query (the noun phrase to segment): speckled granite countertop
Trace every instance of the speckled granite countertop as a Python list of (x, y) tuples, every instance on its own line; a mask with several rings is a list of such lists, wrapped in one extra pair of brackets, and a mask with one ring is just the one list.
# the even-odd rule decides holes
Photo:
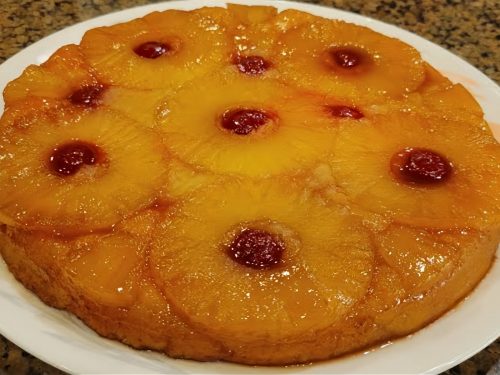
[[(444, 47), (467, 60), (495, 81), (500, 84), (500, 2), (496, 0), (414, 0), (410, 1), (396, 0), (392, 1), (377, 0), (373, 1), (355, 0), (302, 0), (311, 3), (317, 3), (369, 16), (398, 26), (416, 33)], [(0, 63), (23, 48), (43, 37), (67, 26), (106, 13), (157, 1), (137, 0), (1, 0), (0, 27)], [(61, 372), (33, 357), (4, 338), (0, 335), (0, 374), (61, 374)], [(477, 374), (500, 375), (500, 338), (497, 341), (470, 359), (444, 373), (468, 375)]]

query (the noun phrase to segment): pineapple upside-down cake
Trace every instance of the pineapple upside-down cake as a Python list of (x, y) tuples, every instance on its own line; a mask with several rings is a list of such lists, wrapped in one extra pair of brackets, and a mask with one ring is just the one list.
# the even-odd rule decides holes
[(469, 293), (487, 272), (495, 256), (500, 233), (500, 148), (483, 119), (482, 109), (462, 85), (454, 84), (425, 62), (414, 48), (366, 28), (293, 10), (278, 12), (272, 7), (231, 5), (225, 8), (156, 12), (130, 22), (88, 31), (79, 45), (63, 46), (40, 66), (30, 66), (4, 89), (6, 108), (0, 122), (0, 244), (2, 255), (15, 277), (51, 306), (70, 311), (103, 336), (119, 340), (136, 348), (155, 349), (172, 357), (270, 365), (301, 363), (330, 358), (413, 332), (439, 317)]

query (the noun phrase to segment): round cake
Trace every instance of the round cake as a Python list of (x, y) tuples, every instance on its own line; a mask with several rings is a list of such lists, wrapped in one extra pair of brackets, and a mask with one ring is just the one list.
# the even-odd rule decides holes
[(256, 365), (287, 365), (322, 360), (370, 347), (418, 330), (450, 310), (476, 286), (492, 265), (500, 236), (500, 147), (483, 118), (481, 107), (461, 84), (454, 84), (425, 62), (413, 47), (360, 26), (292, 10), (278, 11), (273, 7), (230, 5), (226, 8), (155, 12), (126, 23), (89, 30), (78, 45), (64, 45), (40, 66), (30, 66), (4, 90), (5, 110), (0, 122), (0, 251), (14, 276), (48, 305), (69, 311), (101, 335), (140, 349), (153, 349), (175, 358), (228, 361)]

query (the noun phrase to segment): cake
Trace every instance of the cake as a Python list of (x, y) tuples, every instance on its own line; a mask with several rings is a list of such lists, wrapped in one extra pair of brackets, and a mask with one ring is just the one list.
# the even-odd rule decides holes
[(294, 10), (277, 11), (274, 7), (230, 5), (226, 8), (203, 8), (191, 11), (167, 10), (121, 24), (88, 30), (79, 45), (62, 46), (43, 64), (30, 66), (4, 89), (5, 110), (0, 120), (0, 251), (12, 274), (46, 304), (73, 313), (97, 333), (139, 349), (153, 349), (171, 357), (206, 361), (219, 360), (254, 365), (287, 365), (330, 359), (413, 333), (443, 315), (471, 292), (491, 267), (500, 237), (500, 147), (483, 118), (481, 107), (462, 85), (454, 84), (426, 62), (413, 47), (363, 27)]

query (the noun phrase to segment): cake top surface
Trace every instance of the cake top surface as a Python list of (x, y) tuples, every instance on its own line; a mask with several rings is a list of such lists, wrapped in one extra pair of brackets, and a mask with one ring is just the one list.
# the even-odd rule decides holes
[[(380, 315), (381, 298), (406, 301), (429, 292), (439, 281), (450, 278), (449, 268), (461, 264), (468, 251), (482, 245), (482, 240), (498, 230), (498, 146), (482, 117), (480, 106), (461, 85), (454, 85), (422, 61), (417, 51), (401, 42), (341, 21), (328, 21), (295, 11), (277, 12), (271, 8), (229, 6), (229, 12), (219, 9), (154, 13), (128, 23), (89, 31), (80, 44), (63, 47), (41, 66), (33, 66), (5, 89), (6, 112), (2, 118), (3, 184), (2, 221), (21, 232), (20, 241), (29, 252), (33, 244), (57, 249), (56, 264), (74, 275), (67, 279), (92, 301), (120, 308), (135, 306), (145, 287), (141, 280), (146, 273), (181, 319), (214, 338), (240, 343), (292, 343), (297, 349), (309, 336), (328, 335), (329, 329), (352, 319), (359, 325), (359, 308)], [(397, 286), (394, 295), (377, 295), (393, 277)], [(100, 263), (105, 259), (106, 268), (118, 271), (112, 283)], [(242, 361), (259, 361), (257, 352)]]

